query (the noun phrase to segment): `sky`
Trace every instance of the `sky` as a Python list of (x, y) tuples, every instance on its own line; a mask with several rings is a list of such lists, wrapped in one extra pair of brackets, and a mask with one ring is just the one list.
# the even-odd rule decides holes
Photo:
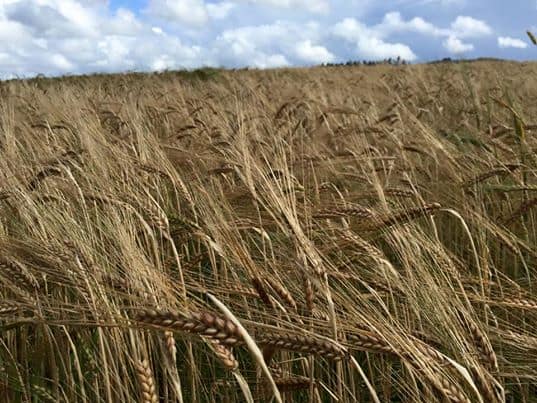
[(537, 0), (0, 0), (0, 79), (30, 77), (40, 74), (48, 76), (102, 72), (149, 71), (196, 68), (206, 66), (234, 68), (241, 67), (261, 68), (307, 66), (330, 62), (335, 63), (351, 60), (377, 60), (400, 57), (414, 64), (447, 57), (456, 58), (493, 57), (520, 60), (533, 60), (537, 55), (537, 48), (531, 44), (525, 33), (527, 29), (537, 31)]

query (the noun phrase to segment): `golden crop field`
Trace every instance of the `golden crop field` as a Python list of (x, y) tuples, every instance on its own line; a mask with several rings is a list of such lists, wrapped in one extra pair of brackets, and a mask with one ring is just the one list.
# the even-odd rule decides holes
[(482, 61), (429, 65), (326, 67), (303, 69), (174, 72), (33, 79), (0, 83), (0, 402), (537, 402), (537, 63)]

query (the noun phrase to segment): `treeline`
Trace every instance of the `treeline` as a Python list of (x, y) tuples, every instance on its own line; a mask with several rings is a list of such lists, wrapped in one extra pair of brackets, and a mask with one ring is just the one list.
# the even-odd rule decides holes
[[(399, 57), (395, 58), (389, 58), (381, 60), (373, 60), (375, 61), (365, 60), (361, 61), (357, 60), (350, 60), (346, 62), (334, 63), (324, 63), (320, 66), (328, 67), (351, 66), (355, 66), (362, 65), (366, 66), (385, 65), (394, 65), (394, 66), (411, 64), (411, 62), (405, 60)], [(463, 63), (482, 61), (489, 61), (493, 62), (506, 61), (503, 59), (496, 58), (490, 57), (483, 57), (471, 59), (454, 59), (447, 57), (442, 59), (425, 62), (426, 64)]]
[(454, 59), (447, 57), (449, 58), (445, 58), (428, 62), (427, 64), (431, 64), (452, 63), (464, 63), (473, 62), (484, 61), (497, 62), (506, 61), (508, 60), (498, 58), (490, 57), (484, 57), (469, 59)]
[(334, 63), (323, 63), (322, 66), (328, 67), (347, 66), (351, 66), (362, 65), (371, 66), (384, 64), (385, 65), (406, 65), (411, 63), (399, 57), (396, 58), (388, 58), (381, 60), (361, 60), (363, 61), (355, 60), (350, 60), (346, 62)]

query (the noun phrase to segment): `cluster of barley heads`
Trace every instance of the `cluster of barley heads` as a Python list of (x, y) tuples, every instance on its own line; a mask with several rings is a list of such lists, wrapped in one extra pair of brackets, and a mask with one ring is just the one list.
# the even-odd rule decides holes
[(220, 72), (205, 80), (175, 74), (66, 77), (0, 83), (0, 402), (535, 402), (537, 394), (537, 138), (537, 65), (482, 62), (451, 65), (352, 67), (334, 71), (327, 69)]

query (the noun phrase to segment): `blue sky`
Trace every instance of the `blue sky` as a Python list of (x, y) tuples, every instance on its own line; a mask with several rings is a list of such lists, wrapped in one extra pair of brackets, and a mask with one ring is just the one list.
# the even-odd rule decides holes
[(247, 66), (261, 68), (316, 65), (325, 62), (343, 62), (349, 60), (373, 60), (399, 56), (414, 63), (447, 57), (458, 58), (472, 58), (486, 56), (522, 60), (533, 60), (537, 54), (537, 47), (532, 46), (525, 34), (526, 29), (537, 30), (537, 0), (531, 0), (278, 0), (0, 0), (0, 78), (25, 77), (38, 74), (53, 75), (99, 72), (149, 71), (207, 66), (240, 67)]

